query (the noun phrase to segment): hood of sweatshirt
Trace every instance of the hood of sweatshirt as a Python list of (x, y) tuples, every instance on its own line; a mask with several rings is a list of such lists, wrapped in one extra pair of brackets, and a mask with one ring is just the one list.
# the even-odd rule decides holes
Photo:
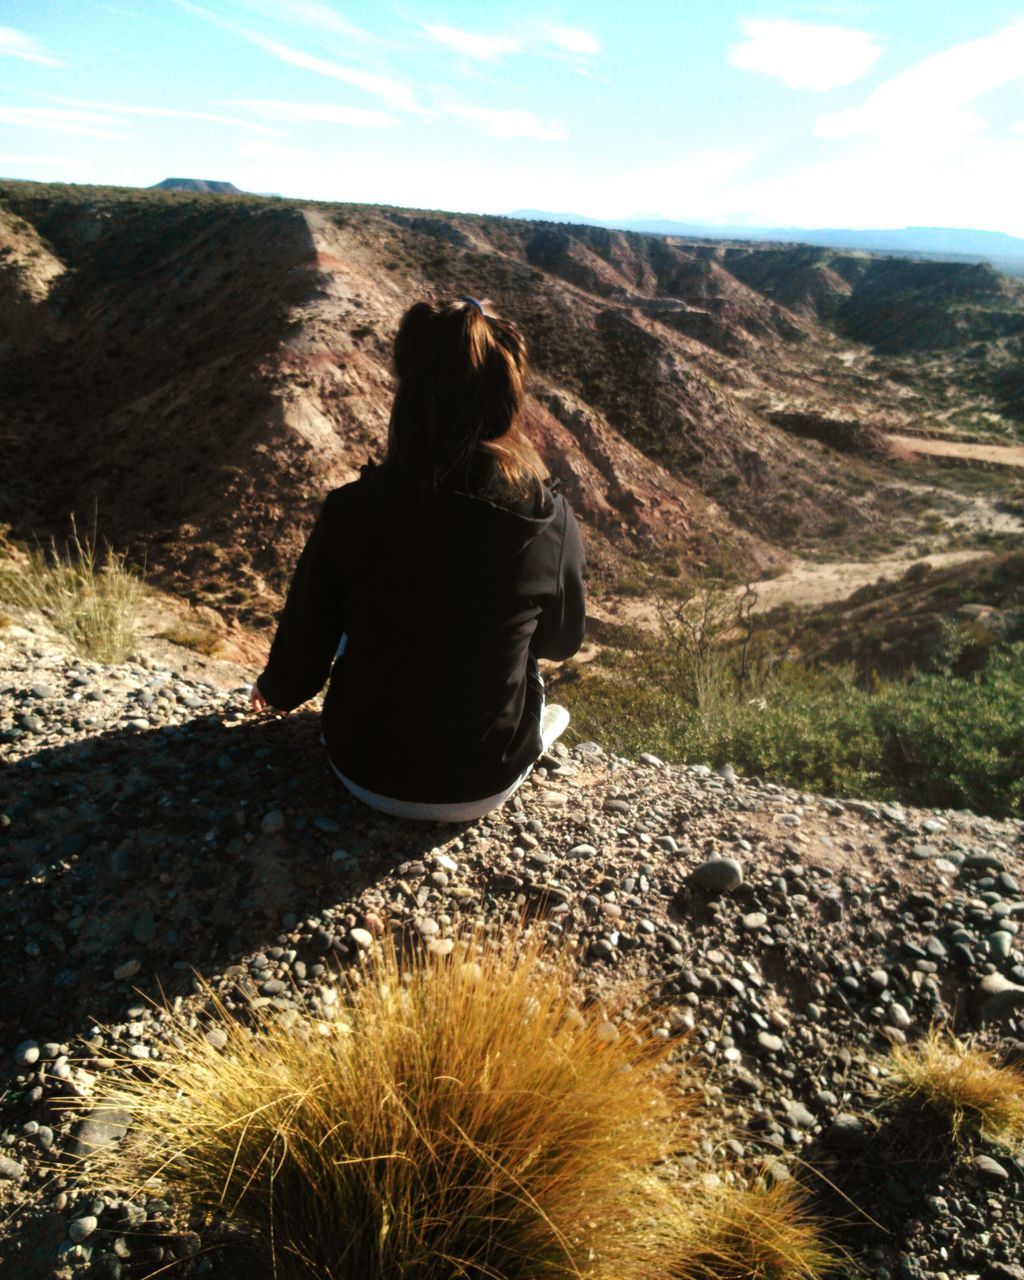
[(389, 507), (406, 537), (410, 562), (429, 560), (433, 574), (473, 578), (493, 572), (499, 566), (517, 558), (551, 526), (562, 499), (557, 494), (557, 485), (539, 486), (533, 494), (508, 506), (490, 497), (451, 490), (434, 497), (423, 497), (407, 475), (393, 467), (379, 466), (362, 472), (374, 494), (371, 503), (381, 515)]

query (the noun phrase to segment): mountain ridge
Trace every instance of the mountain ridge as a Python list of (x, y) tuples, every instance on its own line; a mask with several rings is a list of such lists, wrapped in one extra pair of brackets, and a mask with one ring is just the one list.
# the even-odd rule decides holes
[(907, 254), (967, 261), (991, 260), (994, 266), (1016, 275), (1024, 274), (1024, 239), (1004, 232), (973, 229), (918, 226), (885, 229), (811, 228), (766, 225), (749, 226), (679, 221), (656, 217), (634, 217), (615, 220), (603, 220), (575, 214), (520, 208), (507, 216), (535, 221), (606, 227), (611, 229), (716, 241), (727, 240), (798, 244), (890, 254)]
[[(757, 573), (782, 564), (795, 546), (840, 525), (866, 530), (898, 521), (904, 501), (886, 463), (834, 458), (856, 420), (879, 447), (887, 432), (914, 429), (942, 395), (967, 396), (981, 414), (1024, 412), (1016, 381), (1023, 365), (1024, 285), (982, 267), (904, 262), (803, 246), (681, 245), (669, 238), (477, 216), (239, 197), (0, 184), (0, 305), (12, 319), (0, 352), (3, 409), (14, 430), (17, 461), (8, 471), (0, 516), (20, 530), (60, 532), (68, 512), (100, 510), (104, 532), (120, 545), (131, 544), (168, 586), (227, 612), (265, 621), (273, 611), (325, 489), (345, 482), (384, 447), (391, 391), (390, 346), (400, 315), (416, 297), (491, 296), (526, 332), (533, 364), (526, 415), (549, 464), (581, 516), (592, 565), (604, 582), (627, 578), (655, 563), (674, 575), (726, 564)], [(814, 439), (778, 424), (778, 414), (814, 416)], [(859, 336), (873, 327), (886, 339), (876, 352)]]

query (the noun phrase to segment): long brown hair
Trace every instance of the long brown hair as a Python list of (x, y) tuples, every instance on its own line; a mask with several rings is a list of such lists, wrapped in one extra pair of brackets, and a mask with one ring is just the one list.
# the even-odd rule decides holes
[(437, 307), (425, 302), (416, 303), (404, 314), (395, 339), (394, 358), (398, 384), (390, 419), (387, 460), (410, 472), (424, 493), (436, 494), (449, 488), (502, 491), (512, 497), (525, 496), (546, 478), (547, 471), (522, 427), (521, 416), (526, 368), (526, 345), (518, 328), (478, 299), (462, 298)]

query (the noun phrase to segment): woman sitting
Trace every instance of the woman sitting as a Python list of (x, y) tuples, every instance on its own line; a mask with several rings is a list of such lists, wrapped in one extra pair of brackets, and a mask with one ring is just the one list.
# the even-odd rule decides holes
[(418, 302), (402, 318), (393, 353), (397, 383), (384, 464), (364, 466), (359, 479), (329, 493), (296, 568), (266, 668), (252, 689), (253, 707), (288, 712), (315, 695), (331, 673), (322, 716), (323, 739), (333, 768), (350, 792), (376, 809), (399, 817), (462, 822), (482, 816), (509, 797), (569, 721), (564, 708), (546, 707), (537, 658), (564, 659), (578, 651), (584, 631), (583, 552), (575, 520), (520, 423), (527, 352), (519, 329), (476, 299), (464, 298), (439, 307)]

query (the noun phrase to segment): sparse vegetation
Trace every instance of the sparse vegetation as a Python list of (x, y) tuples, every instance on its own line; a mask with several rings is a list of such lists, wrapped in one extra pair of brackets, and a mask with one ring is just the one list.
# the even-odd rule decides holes
[(484, 944), (480, 935), (457, 945), (449, 958), (399, 958), (391, 947), (356, 971), (328, 1022), (298, 1017), (290, 1025), (244, 1008), (236, 1018), (211, 994), (203, 1021), (176, 1019), (161, 1059), (140, 1075), (129, 1067), (102, 1104), (134, 1115), (133, 1137), (92, 1157), (90, 1174), (122, 1183), (153, 1179), (197, 1209), (218, 1210), (240, 1226), (279, 1280), (456, 1276), (515, 1280), (663, 1280), (667, 1273), (689, 1280), (771, 1280), (819, 1275), (827, 1256), (804, 1208), (791, 1193), (710, 1193), (695, 1175), (664, 1176), (696, 1139), (693, 1098), (665, 1065), (668, 1042), (575, 1008), (567, 956), (549, 958), (533, 938)]
[(212, 656), (220, 647), (221, 637), (214, 629), (194, 624), (178, 623), (160, 633), (160, 638), (206, 656)]
[(689, 1224), (694, 1232), (693, 1254), (675, 1274), (682, 1280), (812, 1280), (832, 1270), (837, 1258), (823, 1240), (820, 1224), (814, 1219), (802, 1190), (792, 1181), (770, 1186), (758, 1182), (749, 1187), (724, 1185), (708, 1194), (698, 1213), (690, 1215)]
[(913, 1046), (898, 1045), (893, 1048), (887, 1087), (896, 1098), (923, 1105), (943, 1119), (956, 1141), (969, 1132), (1014, 1151), (1024, 1146), (1024, 1070), (1014, 1066), (1003, 1065), (991, 1051), (980, 1049), (939, 1029), (934, 1030)]
[(606, 657), (605, 669), (572, 676), (558, 685), (558, 697), (572, 712), (574, 731), (629, 755), (650, 750), (670, 761), (733, 765), (745, 773), (828, 794), (894, 799), (926, 806), (966, 808), (999, 816), (1024, 815), (1024, 643), (992, 649), (983, 670), (957, 677), (948, 669), (915, 672), (901, 679), (859, 678), (853, 664), (819, 667), (788, 655), (776, 639), (753, 631), (740, 597), (711, 592), (664, 614), (661, 632), (633, 650)]
[(0, 598), (9, 603), (40, 611), (85, 656), (104, 662), (122, 662), (132, 650), (135, 621), (143, 590), (140, 578), (128, 564), (125, 555), (107, 546), (101, 554), (95, 533), (83, 536), (72, 521), (72, 532), (62, 550), (54, 539), (47, 550), (37, 548), (28, 552), (21, 564), (8, 564), (0, 570)]

